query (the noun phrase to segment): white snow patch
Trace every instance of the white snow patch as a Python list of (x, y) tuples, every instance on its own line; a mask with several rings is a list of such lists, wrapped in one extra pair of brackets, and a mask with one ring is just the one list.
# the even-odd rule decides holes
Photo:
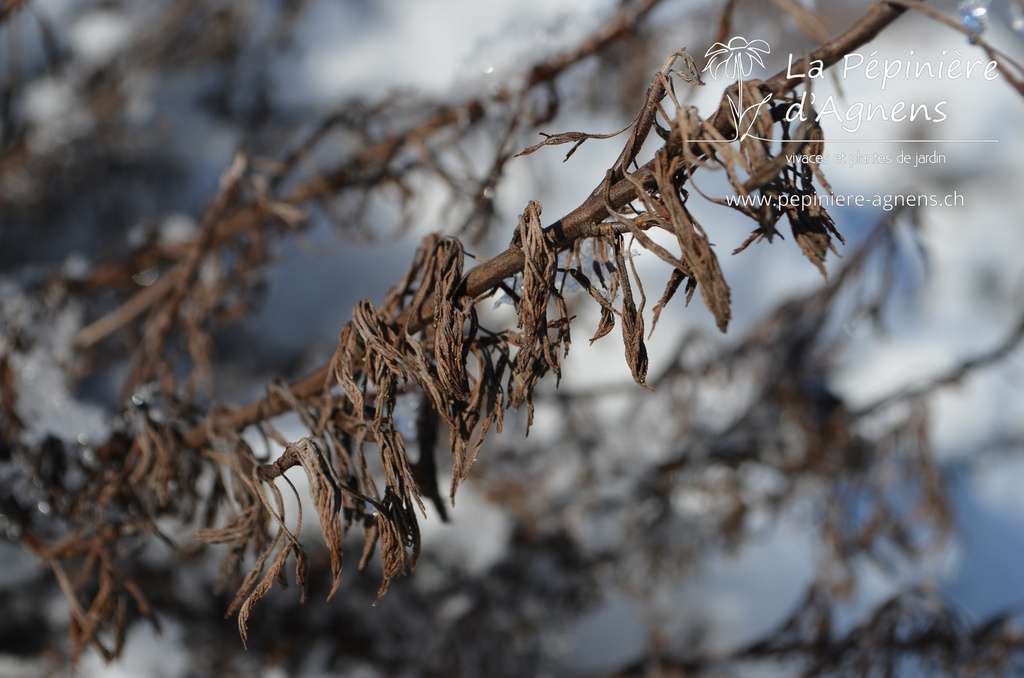
[(172, 619), (161, 619), (161, 632), (157, 632), (149, 623), (135, 624), (130, 628), (124, 650), (118, 660), (110, 664), (104, 664), (102, 658), (95, 653), (88, 653), (82, 659), (77, 671), (82, 677), (125, 678), (136, 678), (143, 675), (152, 678), (177, 678), (191, 675), (191, 652), (186, 643), (182, 627)]
[(160, 226), (159, 237), (161, 244), (168, 245), (178, 245), (192, 242), (199, 230), (199, 225), (194, 217), (187, 214), (175, 212), (167, 215)]
[(451, 522), (447, 525), (433, 516), (420, 522), (423, 547), (448, 562), (471, 574), (479, 574), (498, 562), (504, 554), (511, 530), (511, 521), (502, 508), (493, 504), (471, 483), (463, 483), (459, 488), (455, 506), (449, 509)]
[(32, 127), (28, 140), (30, 151), (34, 154), (44, 155), (53, 151), (77, 137), (88, 132), (95, 122), (93, 117), (81, 104), (72, 84), (68, 79), (56, 77), (45, 77), (32, 82), (26, 86), (24, 96), (24, 109), (26, 118)]
[[(70, 360), (74, 335), (81, 326), (81, 309), (70, 306), (57, 314), (51, 325), (39, 333), (36, 343), (25, 353), (10, 350), (1, 344), (0, 351), (8, 352), (11, 365), (17, 378), (15, 409), (26, 426), (25, 438), (27, 443), (36, 444), (51, 433), (64, 440), (87, 444), (109, 437), (111, 423), (103, 408), (77, 399), (71, 392), (63, 367)], [(26, 327), (37, 322), (31, 301), (12, 293), (0, 306), (0, 310), (14, 326)]]
[(69, 38), (79, 63), (94, 67), (100, 66), (112, 59), (129, 41), (133, 37), (132, 26), (127, 14), (104, 10), (98, 10), (86, 14), (79, 18), (70, 29)]
[[(386, 0), (365, 7), (322, 2), (311, 5), (303, 18), (296, 50), (277, 69), (278, 96), (292, 105), (326, 104), (353, 93), (373, 98), (399, 87), (413, 87), (422, 92), (440, 92), (460, 81), (473, 82), (472, 74), (499, 82), (498, 76), (522, 69), (534, 60), (538, 51), (552, 51), (552, 33), (557, 31), (559, 43), (566, 31), (577, 37), (597, 25), (594, 17), (610, 6), (605, 0), (576, 0), (554, 4), (537, 0), (509, 3), (497, 1), (458, 0), (442, 3), (436, 1), (413, 3)], [(511, 33), (518, 38), (512, 42), (503, 38)]]

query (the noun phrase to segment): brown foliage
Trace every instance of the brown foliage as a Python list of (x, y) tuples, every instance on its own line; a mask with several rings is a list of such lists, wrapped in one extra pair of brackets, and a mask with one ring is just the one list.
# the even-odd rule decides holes
[[(125, 289), (126, 272), (160, 267), (160, 282), (132, 294), (76, 334), (74, 348), (83, 353), (121, 334), (136, 333), (123, 394), (136, 402), (123, 413), (127, 427), (96, 446), (96, 462), (80, 466), (88, 479), (57, 507), (62, 525), (51, 533), (21, 519), (18, 538), (49, 565), (71, 605), (72, 654), (93, 646), (110, 659), (120, 653), (131, 603), (141, 616), (151, 616), (150, 603), (128, 570), (133, 544), (147, 535), (166, 540), (157, 521), (170, 516), (193, 529), (197, 540), (222, 547), (221, 585), (236, 591), (228, 606), (246, 643), (255, 607), (276, 584), (286, 585), (290, 558), (305, 601), (312, 560), (301, 543), (303, 496), (309, 496), (329, 558), (331, 599), (342, 580), (344, 542), (354, 525), (362, 532), (361, 571), (380, 553), (380, 599), (396, 577), (413, 571), (422, 552), (418, 513), (426, 515), (425, 497), (445, 516), (437, 485), (435, 442), (447, 437), (452, 466), (449, 498), (452, 502), (492, 431), (501, 432), (506, 409), (525, 407), (527, 433), (544, 377), (560, 378), (575, 319), (563, 289), (569, 277), (581, 286), (600, 314), (591, 343), (608, 335), (620, 321), (626, 364), (635, 383), (655, 391), (679, 448), (637, 482), (636, 495), (662, 508), (681, 487), (707, 490), (717, 497), (717, 531), (727, 542), (744, 534), (744, 518), (760, 503), (779, 505), (795, 497), (795, 480), (776, 495), (755, 497), (743, 491), (742, 467), (830, 484), (837, 498), (820, 524), (829, 555), (820, 584), (774, 638), (744, 649), (742, 656), (804, 654), (823, 672), (863, 663), (861, 645), (937, 649), (953, 630), (904, 640), (893, 629), (915, 614), (926, 593), (895, 598), (877, 611), (874, 621), (846, 640), (831, 641), (820, 600), (849, 589), (851, 558), (885, 544), (910, 555), (919, 551), (906, 514), (942, 533), (951, 523), (943, 482), (928, 449), (926, 409), (915, 405), (895, 424), (868, 442), (854, 424), (881, 408), (929, 392), (935, 383), (855, 413), (814, 390), (820, 373), (810, 364), (837, 292), (852, 282), (890, 224), (841, 268), (833, 283), (779, 309), (733, 348), (704, 361), (691, 359), (687, 342), (669, 371), (652, 377), (647, 350), (646, 294), (634, 261), (633, 247), (652, 253), (672, 270), (652, 314), (650, 333), (680, 288), (688, 304), (697, 291), (722, 333), (732, 320), (731, 294), (709, 234), (687, 205), (697, 176), (723, 172), (735, 194), (771, 196), (763, 208), (736, 207), (757, 225), (735, 254), (760, 241), (773, 241), (785, 216), (796, 245), (823, 277), (827, 255), (844, 241), (830, 215), (812, 198), (831, 189), (819, 166), (789, 157), (820, 154), (827, 141), (813, 122), (793, 126), (783, 115), (800, 83), (777, 77), (730, 86), (707, 118), (678, 101), (675, 88), (704, 85), (685, 50), (672, 54), (654, 75), (632, 123), (616, 134), (556, 133), (514, 155), (515, 131), (553, 119), (559, 74), (628, 34), (658, 1), (634, 3), (582, 43), (530, 68), (523, 89), (454, 104), (430, 105), (411, 124), (373, 136), (370, 123), (354, 114), (328, 120), (270, 169), (241, 153), (226, 171), (193, 241), (174, 248), (151, 241), (125, 262), (98, 268), (79, 290)], [(507, 250), (468, 269), (463, 240), (440, 234), (425, 236), (405, 274), (378, 305), (363, 299), (352, 311), (328, 363), (292, 385), (273, 381), (260, 401), (242, 409), (202, 406), (199, 386), (212, 382), (211, 335), (216, 322), (228, 322), (247, 313), (246, 292), (257, 284), (270, 237), (299, 230), (314, 206), (356, 225), (376, 194), (393, 188), (406, 206), (414, 170), (457, 187), (441, 157), (459, 135), (486, 117), (488, 105), (511, 102), (513, 111), (484, 178), (470, 191), (471, 214), (456, 232), (471, 242), (489, 222), (491, 192), (509, 159), (568, 143), (567, 161), (583, 142), (630, 133), (602, 181), (577, 208), (545, 226), (538, 201), (525, 205)], [(0, 457), (23, 456), (42, 477), (47, 443), (24, 445), (10, 356), (0, 352)], [(705, 426), (700, 411), (702, 390), (743, 370), (757, 376), (755, 394), (724, 427)], [(877, 3), (850, 30), (807, 56), (832, 65), (895, 20), (909, 3)], [(351, 156), (300, 181), (287, 182), (312, 148), (336, 126), (361, 139)], [(674, 556), (668, 513), (644, 509), (634, 519), (650, 553)], [(486, 328), (476, 305), (501, 288), (514, 296), (515, 328)], [(417, 455), (412, 455), (395, 416), (402, 400), (418, 402)], [(241, 436), (250, 425), (285, 449), (274, 461), (259, 456)], [(951, 383), (974, 367), (996, 360), (1021, 341), (1020, 329), (993, 354), (981, 357), (936, 383)], [(273, 418), (294, 413), (306, 433), (291, 441), (274, 428)], [(821, 28), (798, 4), (779, 3), (811, 35)], [(550, 110), (531, 112), (536, 92), (551, 89)], [(852, 526), (850, 504), (866, 500), (873, 509)], [(647, 161), (639, 156), (652, 131), (663, 142)], [(295, 520), (288, 514), (282, 483), (298, 498)], [(728, 2), (719, 23), (724, 36), (736, 3)], [(2, 21), (26, 3), (9, 2), (0, 9)], [(307, 489), (300, 490), (287, 473), (300, 470)], [(906, 492), (904, 506), (890, 500), (894, 486)], [(658, 243), (657, 230), (668, 234), (672, 249)], [(521, 293), (504, 281), (522, 276)]]

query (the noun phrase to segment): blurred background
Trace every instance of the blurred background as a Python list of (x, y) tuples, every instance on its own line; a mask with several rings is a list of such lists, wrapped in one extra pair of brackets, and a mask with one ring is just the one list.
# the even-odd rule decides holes
[[(361, 541), (352, 537), (340, 590), (328, 603), (329, 561), (313, 519), (303, 530), (311, 560), (309, 601), (300, 605), (296, 588), (274, 589), (251, 613), (247, 651), (227, 610), (235, 588), (216, 589), (224, 548), (198, 546), (193, 516), (163, 516), (127, 549), (119, 566), (148, 600), (155, 625), (135, 602), (123, 610), (124, 650), (108, 663), (93, 647), (77, 658), (81, 676), (359, 676), (870, 675), (889, 666), (900, 675), (982, 675), (1021, 672), (1024, 535), (1024, 355), (1021, 94), (1006, 75), (942, 76), (941, 63), (991, 60), (982, 47), (934, 17), (911, 10), (858, 51), (869, 62), (935, 65), (939, 76), (879, 78), (838, 66), (810, 84), (819, 113), (831, 162), (820, 167), (835, 194), (866, 197), (866, 205), (828, 208), (845, 242), (826, 260), (827, 282), (788, 235), (732, 254), (751, 234), (750, 219), (715, 201), (732, 190), (722, 172), (695, 173), (686, 204), (713, 242), (732, 294), (732, 324), (724, 336), (699, 298), (671, 300), (648, 341), (652, 392), (633, 384), (617, 331), (590, 345), (601, 314), (585, 293), (566, 291), (576, 334), (559, 382), (542, 384), (528, 437), (524, 412), (508, 411), (503, 432), (490, 436), (445, 520), (428, 504), (420, 563), (374, 606), (380, 566), (355, 571)], [(766, 79), (860, 19), (870, 3), (859, 1), (379, 1), (8, 0), (0, 5), (0, 523), (0, 676), (39, 676), (67, 670), (73, 657), (66, 581), (40, 554), (76, 527), (61, 497), (86, 481), (101, 445), (133, 429), (140, 406), (192, 414), (258, 401), (273, 380), (297, 380), (330, 359), (357, 300), (380, 302), (404, 274), (422, 237), (435, 232), (457, 236), (480, 261), (503, 251), (528, 200), (539, 200), (547, 224), (581, 204), (613, 164), (627, 137), (588, 141), (564, 163), (566, 146), (512, 158), (547, 132), (613, 132), (628, 124), (665, 57), (684, 45), (699, 63), (719, 34), (765, 40), (771, 49), (747, 77)], [(177, 391), (132, 380), (152, 309), (129, 310), (194, 248), (222, 177), (241, 151), (247, 161), (247, 199), (269, 218), (210, 243), (196, 274), (213, 292), (194, 317), (208, 343), (167, 356), (168, 372), (199, 375)], [(927, 3), (1010, 59), (1024, 60), (1019, 3)], [(707, 119), (734, 78), (705, 72), (702, 89), (677, 82), (676, 95)], [(898, 102), (944, 112), (943, 120), (854, 120), (857, 103), (891, 112)], [(648, 292), (647, 320), (671, 271), (653, 254), (640, 251), (634, 262)], [(478, 305), (483, 323), (493, 330), (515, 329), (515, 308), (500, 290)], [(951, 205), (893, 208), (892, 196), (960, 196)], [(289, 441), (305, 435), (298, 417), (284, 415), (272, 424)], [(251, 426), (242, 437), (273, 456), (282, 448)], [(416, 405), (398, 415), (415, 438)], [(442, 489), (451, 464), (439, 454)], [(60, 570), (73, 582), (75, 556)], [(662, 143), (651, 135), (643, 160)]]

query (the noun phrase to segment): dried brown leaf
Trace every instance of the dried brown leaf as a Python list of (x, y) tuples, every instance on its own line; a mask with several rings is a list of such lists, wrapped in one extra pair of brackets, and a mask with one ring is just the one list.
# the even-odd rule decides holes
[(341, 525), (342, 491), (335, 469), (328, 461), (315, 441), (307, 437), (292, 445), (286, 450), (282, 458), (286, 458), (293, 455), (305, 472), (308, 480), (310, 497), (317, 514), (323, 536), (330, 554), (333, 583), (327, 598), (331, 598), (337, 590), (341, 580), (342, 568), (342, 542), (344, 535)]
[[(569, 344), (568, 320), (564, 304), (554, 287), (557, 270), (557, 252), (540, 221), (541, 205), (532, 200), (520, 218), (516, 238), (521, 244), (525, 259), (522, 296), (517, 306), (519, 335), (509, 335), (509, 340), (518, 344), (519, 352), (513, 363), (510, 376), (509, 395), (510, 404), (515, 408), (527, 403), (528, 411), (528, 426), (532, 421), (533, 411), (532, 396), (535, 385), (550, 371), (560, 378), (559, 346), (567, 352)], [(558, 319), (550, 321), (548, 309), (550, 302), (555, 302)]]
[(615, 316), (618, 313), (609, 300), (599, 291), (595, 287), (589, 277), (576, 269), (570, 269), (569, 273), (577, 283), (587, 291), (601, 306), (601, 316), (599, 325), (594, 335), (590, 340), (591, 344), (608, 334), (615, 327)]
[(827, 282), (828, 275), (824, 265), (827, 254), (829, 250), (839, 256), (829, 232), (838, 236), (838, 232), (830, 228), (831, 218), (827, 219), (827, 224), (821, 220), (796, 217), (791, 219), (791, 226), (795, 239), (801, 250), (808, 259), (819, 271)]
[(438, 376), (442, 387), (455, 398), (461, 397), (468, 389), (466, 370), (466, 339), (464, 329), (471, 310), (471, 300), (460, 294), (463, 271), (463, 251), (460, 243), (453, 239), (445, 239), (439, 247), (435, 287), (435, 318), (434, 352)]
[(615, 250), (616, 263), (620, 278), (620, 282), (623, 298), (621, 313), (622, 317), (622, 332), (626, 355), (626, 359), (635, 381), (642, 386), (649, 388), (646, 379), (649, 364), (647, 352), (644, 340), (644, 323), (642, 315), (643, 303), (638, 310), (633, 298), (632, 288), (627, 271), (620, 237)]
[[(687, 280), (687, 276), (677, 268), (672, 271), (668, 282), (661, 298), (654, 308), (653, 313), (652, 327), (648, 337), (652, 335), (660, 317), (661, 312), (674, 295), (682, 283)], [(687, 290), (692, 294), (692, 288)], [(689, 301), (689, 295), (688, 293), (687, 304)], [(693, 283), (694, 288), (696, 283)]]
[(599, 323), (594, 335), (590, 340), (591, 344), (609, 334), (615, 328), (615, 313), (611, 310), (602, 307)]
[[(261, 469), (256, 469), (253, 481), (257, 488), (259, 498), (265, 510), (277, 525), (277, 531), (268, 547), (260, 555), (246, 577), (229, 609), (228, 615), (238, 608), (238, 626), (243, 645), (247, 643), (248, 620), (253, 606), (269, 592), (276, 580), (285, 586), (284, 568), (290, 555), (296, 559), (296, 581), (300, 588), (300, 602), (304, 602), (306, 595), (306, 574), (308, 570), (308, 560), (305, 552), (295, 535), (301, 528), (301, 503), (298, 504), (299, 516), (294, 534), (284, 522), (284, 502), (280, 490), (271, 479), (264, 483), (259, 475)], [(278, 475), (288, 483), (297, 499), (299, 494), (284, 475)], [(273, 507), (267, 495), (268, 489), (273, 498)], [(279, 468), (272, 468), (273, 473), (279, 473)]]
[(675, 267), (684, 275), (696, 281), (705, 305), (712, 314), (720, 331), (726, 332), (731, 316), (731, 294), (716, 256), (703, 229), (692, 216), (679, 196), (679, 190), (675, 184), (675, 165), (660, 156), (656, 166), (656, 179), (661, 200), (660, 209), (665, 213), (660, 221), (676, 236), (680, 249), (681, 264)]
[(604, 134), (596, 134), (577, 132), (567, 132), (554, 134), (540, 133), (546, 140), (529, 147), (512, 157), (519, 157), (531, 154), (544, 147), (570, 143), (574, 144), (565, 156), (564, 161), (568, 160), (584, 142), (590, 139), (609, 139), (621, 134), (631, 127), (635, 121), (631, 121), (627, 126), (615, 132)]

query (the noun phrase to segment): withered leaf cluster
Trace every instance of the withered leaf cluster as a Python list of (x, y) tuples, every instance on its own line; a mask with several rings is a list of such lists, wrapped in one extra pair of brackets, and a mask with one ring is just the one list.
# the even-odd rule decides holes
[[(344, 107), (275, 160), (239, 152), (189, 240), (167, 244), (150, 233), (120, 261), (101, 265), (86, 277), (49, 280), (39, 294), (49, 312), (96, 293), (87, 324), (70, 341), (75, 370), (99, 369), (101, 346), (130, 351), (118, 401), (126, 403), (111, 438), (72, 445), (54, 436), (31, 438), (19, 409), (17, 362), (43, 341), (15, 319), (0, 325), (0, 465), (23, 469), (0, 495), (0, 514), (10, 535), (46, 563), (70, 605), (72, 656), (92, 646), (110, 660), (120, 653), (133, 617), (157, 618), (138, 553), (154, 542), (186, 561), (207, 543), (221, 559), (219, 587), (247, 645), (275, 586), (338, 594), (348, 548), (362, 536), (358, 571), (379, 571), (378, 600), (423, 557), (420, 522), (431, 506), (441, 518), (510, 410), (523, 409), (528, 433), (548, 380), (557, 387), (577, 319), (589, 304), (599, 317), (590, 342), (621, 332), (625, 367), (645, 398), (628, 421), (648, 460), (614, 458), (614, 431), (565, 416), (566, 448), (579, 449), (588, 473), (624, 494), (625, 508), (601, 491), (581, 491), (576, 505), (627, 518), (629, 533), (610, 551), (585, 552), (563, 511), (547, 510), (534, 484), (492, 478), (491, 493), (504, 499), (518, 520), (511, 541), (552, 559), (548, 571), (644, 559), (637, 581), (715, 540), (733, 545), (748, 534), (749, 516), (793, 504), (808, 486), (827, 508), (817, 519), (826, 556), (809, 598), (775, 636), (741, 650), (736, 657), (802, 657), (813, 670), (836, 673), (865, 666), (873, 648), (941, 656), (941, 643), (960, 643), (950, 655), (981, 667), (992, 642), (1018, 643), (1006, 618), (989, 630), (968, 631), (922, 592), (894, 597), (859, 631), (836, 641), (825, 611), (853, 586), (853, 560), (916, 556), (928, 546), (920, 533), (944, 534), (953, 523), (943, 479), (929, 447), (927, 409), (910, 392), (854, 413), (823, 386), (829, 311), (864, 272), (867, 253), (885, 241), (889, 221), (832, 276), (831, 286), (790, 300), (731, 348), (700, 353), (700, 341), (688, 336), (667, 371), (653, 375), (646, 342), (675, 297), (699, 297), (722, 333), (733, 319), (732, 297), (709, 226), (696, 219), (692, 195), (738, 210), (756, 226), (736, 252), (777, 237), (784, 217), (795, 245), (827, 281), (826, 258), (844, 239), (817, 197), (832, 190), (820, 167), (807, 159), (823, 153), (826, 141), (817, 124), (786, 120), (796, 82), (749, 80), (726, 87), (716, 110), (705, 116), (685, 102), (684, 89), (704, 84), (690, 54), (675, 51), (653, 75), (630, 125), (614, 133), (558, 132), (516, 154), (519, 132), (545, 125), (559, 110), (557, 79), (569, 67), (635, 35), (640, 21), (660, 2), (631, 2), (585, 40), (529, 68), (523, 84), (453, 104), (397, 98)], [(327, 363), (292, 384), (273, 379), (260, 400), (240, 409), (212, 404), (216, 329), (251, 313), (275, 239), (299, 235), (313, 215), (326, 215), (351, 236), (365, 239), (364, 217), (382, 196), (398, 197), (401, 234), (412, 217), (416, 181), (424, 177), (443, 186), (469, 214), (450, 229), (424, 237), (407, 269), (383, 300), (357, 302)], [(568, 143), (567, 160), (587, 140), (608, 140), (628, 131), (619, 156), (590, 195), (567, 215), (545, 215), (536, 199), (524, 205), (506, 251), (474, 263), (465, 245), (502, 222), (492, 200), (508, 161)], [(103, 85), (128, 77), (133, 61), (189, 59), (173, 48), (179, 38), (196, 37), (198, 54), (217, 53), (232, 71), (241, 52), (218, 49), (210, 24), (239, 40), (244, 11), (171, 2), (178, 9), (157, 32), (173, 39), (135, 46), (132, 56), (95, 75), (87, 106), (98, 111), (122, 94)], [(812, 54), (832, 64), (900, 16), (895, 3), (878, 3), (849, 31)], [(480, 175), (461, 173), (462, 139), (497, 120), (497, 142)], [(671, 270), (652, 309), (634, 258), (638, 250), (652, 254)], [(705, 501), (705, 541), (681, 539), (680, 497)], [(19, 143), (0, 152), (0, 180), (19, 166), (39, 175), (57, 159), (31, 157)], [(479, 306), (500, 290), (513, 297), (515, 322), (493, 327)], [(864, 418), (895, 403), (908, 405), (894, 423), (867, 437), (860, 428)], [(747, 398), (731, 398), (733, 412), (707, 412), (721, 384), (733, 385), (751, 380)], [(303, 173), (327, 139), (353, 151), (338, 163)], [(702, 190), (713, 173), (723, 174), (735, 196), (767, 198), (744, 204)], [(1023, 325), (998, 351), (949, 375), (948, 382), (1004, 356), (1024, 335)], [(810, 34), (821, 26), (795, 3), (777, 2)], [(709, 658), (665, 658), (665, 669), (715, 666)], [(313, 509), (323, 543), (308, 551), (307, 510)], [(537, 584), (578, 599), (583, 586), (561, 586), (554, 575)], [(726, 2), (716, 36), (723, 41), (738, 3)], [(495, 578), (512, 581), (523, 576), (513, 561), (495, 567)], [(48, 202), (38, 182), (17, 212)], [(303, 434), (284, 435), (277, 416), (297, 418)], [(155, 282), (140, 289), (129, 281), (139, 271), (156, 271)], [(476, 600), (505, 600), (499, 591), (473, 591)], [(451, 467), (447, 498), (439, 488), (439, 474)], [(934, 625), (930, 633), (910, 633), (918, 618)], [(27, 1), (0, 8), (3, 24)], [(45, 523), (30, 508), (37, 499), (50, 515)], [(750, 475), (777, 479), (755, 490)], [(280, 11), (282, 32), (294, 16)], [(584, 292), (571, 298), (570, 279)]]
[[(241, 154), (226, 172), (194, 240), (154, 290), (147, 291), (78, 335), (79, 346), (91, 346), (148, 313), (123, 391), (125, 397), (156, 384), (164, 392), (174, 392), (177, 379), (169, 359), (183, 349), (194, 370), (170, 416), (139, 410), (134, 431), (115, 451), (123, 465), (95, 501), (99, 508), (115, 501), (139, 502), (149, 520), (173, 512), (176, 493), (203, 467), (213, 474), (213, 492), (193, 501), (189, 510), (202, 516), (198, 539), (226, 547), (221, 584), (237, 587), (228, 613), (236, 612), (244, 641), (253, 606), (278, 582), (287, 582), (286, 564), (294, 558), (294, 579), (305, 592), (310, 561), (300, 541), (303, 515), (289, 517), (283, 485), (297, 497), (307, 493), (331, 558), (331, 596), (339, 588), (346, 534), (357, 525), (365, 538), (359, 569), (366, 569), (379, 546), (383, 595), (394, 577), (413, 570), (420, 555), (419, 513), (425, 515), (427, 498), (445, 515), (436, 480), (435, 442), (447, 437), (452, 465), (450, 500), (475, 461), (490, 429), (501, 430), (505, 408), (527, 406), (527, 429), (532, 421), (536, 389), (547, 374), (561, 375), (560, 364), (570, 345), (572, 317), (560, 281), (571, 275), (600, 307), (600, 323), (591, 341), (604, 337), (620, 322), (626, 363), (636, 383), (648, 387), (644, 286), (633, 263), (633, 246), (651, 251), (673, 268), (671, 277), (654, 311), (654, 322), (681, 286), (688, 300), (697, 290), (723, 332), (731, 316), (729, 289), (707, 233), (687, 208), (687, 186), (697, 172), (725, 169), (737, 191), (812, 192), (821, 172), (780, 164), (771, 140), (776, 119), (762, 109), (749, 127), (756, 135), (734, 142), (724, 135), (748, 123), (742, 116), (730, 122), (720, 112), (736, 105), (728, 93), (712, 122), (676, 101), (672, 79), (681, 74), (689, 86), (702, 84), (689, 55), (682, 51), (672, 54), (652, 80), (618, 160), (589, 199), (557, 228), (545, 227), (539, 202), (526, 205), (507, 252), (468, 271), (461, 240), (436, 234), (425, 238), (405, 275), (379, 305), (365, 299), (356, 305), (328, 365), (296, 386), (272, 382), (263, 401), (240, 412), (215, 411), (198, 424), (184, 406), (210, 371), (209, 318), (230, 296), (229, 281), (258, 265), (263, 256), (260, 222), (295, 230), (307, 215), (296, 203), (325, 194), (333, 183), (351, 183), (354, 169), (333, 171), (272, 198), (276, 181), (265, 177)], [(491, 330), (481, 326), (475, 306), (511, 273), (522, 274), (522, 290), (515, 298), (516, 328)], [(407, 135), (368, 145), (360, 167), (393, 162), (406, 142), (423, 149), (422, 141), (457, 117), (449, 107)], [(819, 269), (834, 231), (826, 213), (790, 212), (798, 242)], [(239, 433), (253, 422), (286, 450), (277, 460), (259, 460)], [(421, 408), (414, 456), (396, 421), (396, 410), (403, 399)], [(274, 429), (269, 418), (283, 412), (296, 413), (309, 435), (291, 441)], [(548, 145), (615, 136), (574, 133), (553, 135), (524, 154)], [(637, 157), (652, 130), (665, 144), (641, 168)], [(247, 246), (233, 257), (212, 255), (242, 235)], [(649, 235), (653, 228), (668, 232), (677, 243), (673, 253)], [(756, 215), (763, 233), (772, 235), (778, 214)], [(300, 491), (287, 473), (299, 468), (307, 488)], [(590, 266), (578, 255), (585, 240), (594, 256)], [(74, 543), (94, 543), (81, 529), (68, 538)], [(427, 153), (427, 164), (443, 175), (446, 171)], [(569, 249), (577, 255), (562, 264), (559, 257)], [(674, 114), (662, 106), (666, 96), (672, 97)], [(672, 68), (681, 57), (688, 71)], [(67, 591), (77, 601), (82, 588)], [(61, 557), (48, 551), (59, 568)]]

